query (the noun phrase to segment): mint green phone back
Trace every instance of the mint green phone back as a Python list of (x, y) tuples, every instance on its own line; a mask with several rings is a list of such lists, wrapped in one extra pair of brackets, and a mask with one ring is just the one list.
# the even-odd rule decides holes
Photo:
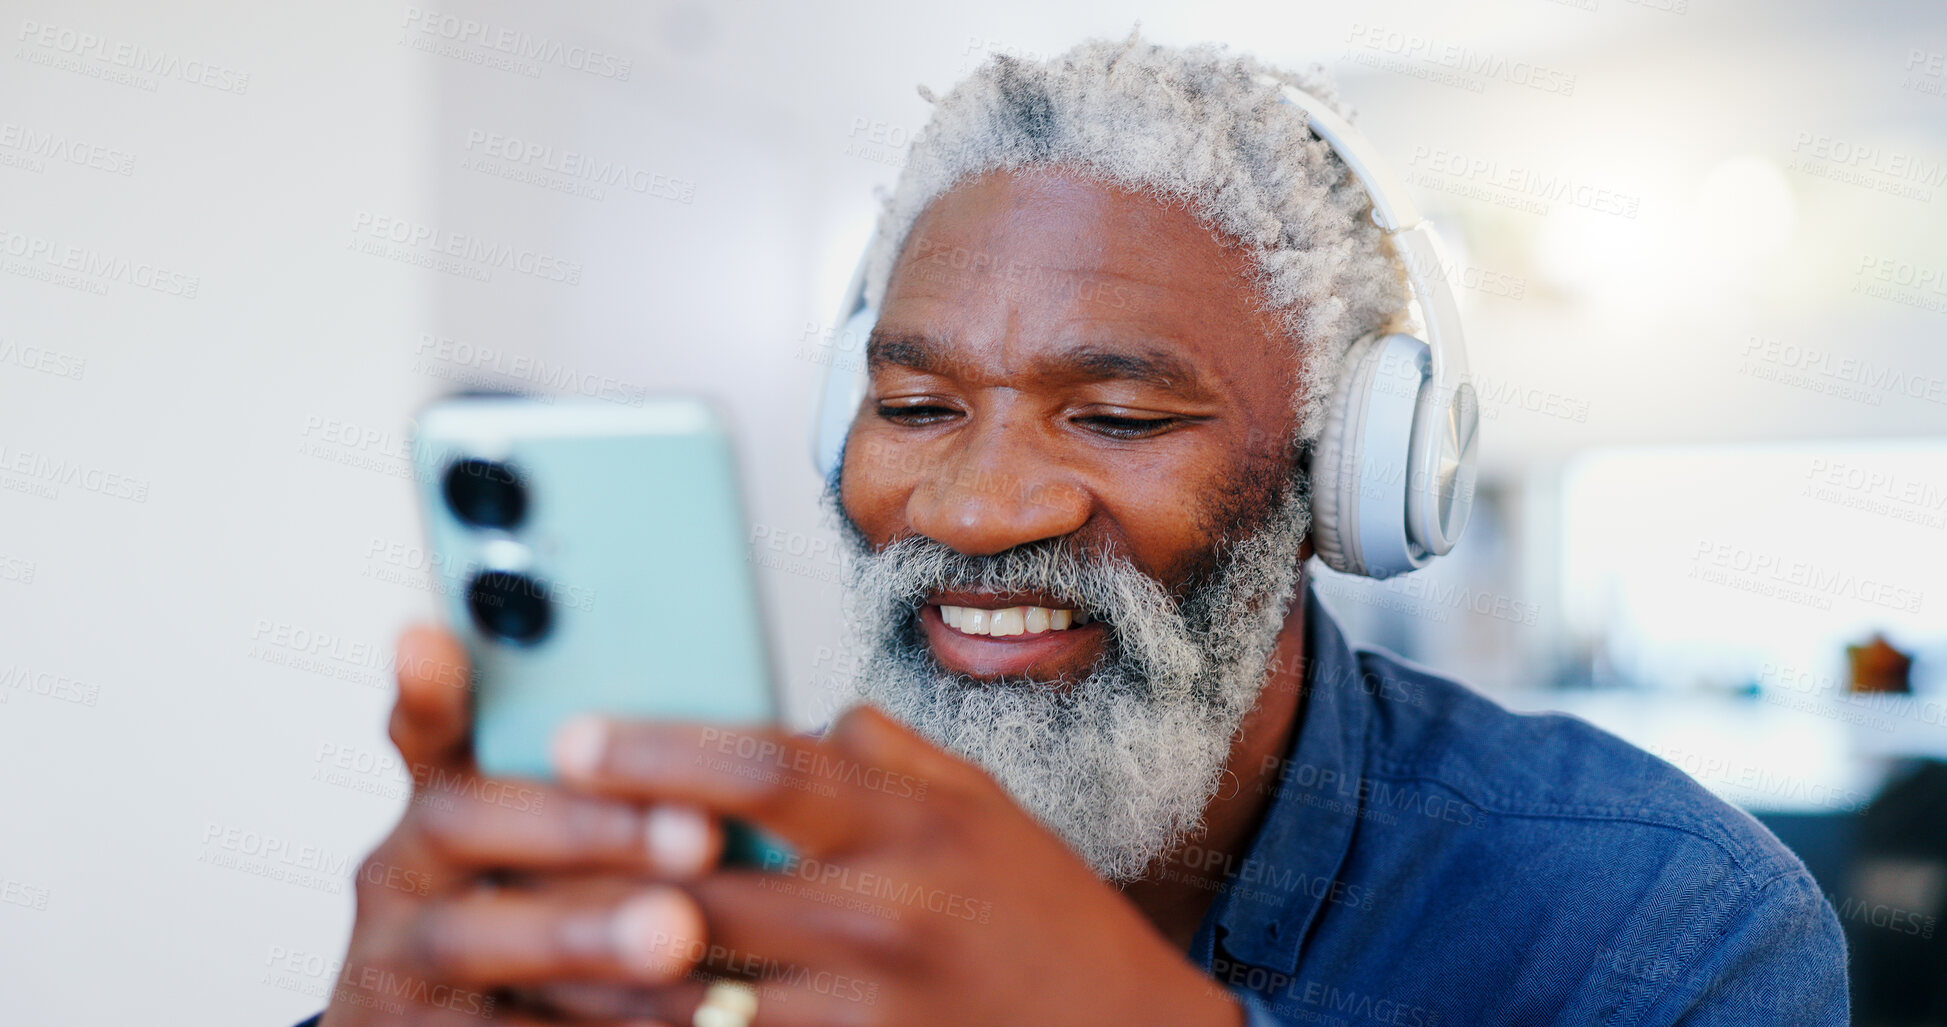
[[(436, 579), (449, 625), (463, 639), (473, 662), (475, 757), (489, 775), (550, 779), (550, 738), (564, 720), (578, 713), (733, 724), (770, 724), (777, 719), (761, 613), (747, 559), (734, 459), (725, 430), (707, 405), (686, 399), (656, 400), (636, 408), (586, 401), (467, 398), (442, 401), (421, 412), (413, 453)], [(466, 594), (473, 575), (485, 568), (519, 571), (547, 583), (552, 599), (552, 628), (530, 646), (485, 637), (469, 615)], [(450, 463), (470, 457), (505, 462), (526, 485), (527, 514), (511, 531), (482, 530), (461, 522), (442, 496), (442, 480)]]

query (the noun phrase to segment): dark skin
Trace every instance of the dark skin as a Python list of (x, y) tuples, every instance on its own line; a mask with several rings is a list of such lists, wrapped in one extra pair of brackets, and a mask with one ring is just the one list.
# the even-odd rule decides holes
[[(868, 707), (846, 712), (821, 739), (684, 724), (586, 720), (565, 729), (557, 753), (560, 784), (508, 783), (543, 797), (536, 809), (491, 802), (468, 752), (464, 652), (448, 634), (420, 628), (402, 638), (392, 736), (416, 777), (415, 803), (359, 871), (357, 924), (325, 1025), (477, 1022), (482, 1003), (512, 1022), (689, 1023), (709, 976), (756, 978), (759, 1027), (821, 1024), (1241, 1024), (1235, 1000), (1183, 956), (1230, 858), (1241, 860), (1299, 717), (1304, 643), (1301, 601), (1287, 614), (1258, 707), (1246, 718), (1192, 859), (1178, 852), (1126, 887), (1107, 885), (984, 773)], [(1288, 457), (1294, 356), (1249, 283), (1247, 257), (1178, 208), (1074, 174), (994, 172), (941, 196), (917, 222), (895, 271), (872, 344), (872, 384), (849, 439), (841, 489), (844, 511), (875, 547), (915, 533), (976, 556), (1052, 538), (1113, 553), (1179, 593), (1209, 571), (1213, 544), (1261, 516)], [(1032, 636), (976, 638), (945, 627), (936, 606), (1055, 605), (1050, 597), (954, 594), (922, 607), (924, 634), (940, 662), (1001, 687), (1000, 676), (1072, 681), (1101, 655), (1111, 636), (1101, 624)], [(713, 867), (723, 816), (751, 820), (787, 840), (803, 860), (782, 875)]]

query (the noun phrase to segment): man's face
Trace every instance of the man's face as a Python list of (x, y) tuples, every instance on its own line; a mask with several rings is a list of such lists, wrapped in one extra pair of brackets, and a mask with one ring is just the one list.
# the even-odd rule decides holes
[(869, 349), (873, 382), (848, 440), (838, 496), (854, 555), (852, 626), (863, 653), (852, 691), (987, 769), (1107, 878), (1132, 879), (1196, 827), (1219, 779), (1237, 728), (1253, 704), (1297, 581), (1310, 517), (1304, 489), (1291, 464), (1293, 353), (1251, 288), (1248, 257), (1201, 228), (1187, 211), (1083, 178), (1042, 171), (990, 174), (945, 194), (917, 221), (896, 268)]
[[(992, 173), (946, 193), (917, 221), (894, 271), (871, 345), (872, 387), (848, 440), (842, 478), (842, 509), (874, 548), (916, 534), (966, 554), (986, 555), (1044, 539), (1068, 538), (1079, 546), (1117, 554), (1176, 593), (1213, 568), (1213, 544), (1227, 530), (1268, 511), (1288, 470), (1295, 355), (1273, 316), (1261, 310), (1247, 254), (1201, 227), (1187, 210), (1071, 173)], [(942, 666), (973, 676), (1072, 680), (1104, 655), (1103, 624), (1004, 636), (967, 634), (942, 621), (940, 606), (1050, 605), (1047, 597), (942, 595), (920, 611), (927, 642)]]

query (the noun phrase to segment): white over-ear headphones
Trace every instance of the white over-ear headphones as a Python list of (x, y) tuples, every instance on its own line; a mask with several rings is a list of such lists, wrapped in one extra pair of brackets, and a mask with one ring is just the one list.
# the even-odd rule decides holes
[[(1420, 218), (1395, 178), (1382, 166), (1374, 147), (1320, 100), (1267, 74), (1258, 81), (1281, 88), (1284, 98), (1306, 112), (1311, 130), (1335, 150), (1372, 199), (1372, 221), (1389, 236), (1423, 312), (1427, 342), (1406, 334), (1368, 335), (1350, 346), (1326, 409), (1326, 421), (1310, 458), (1313, 545), (1319, 558), (1335, 571), (1381, 579), (1418, 568), (1452, 549), (1469, 520), (1474, 493), (1479, 406), (1470, 381), (1457, 305), (1439, 257), (1431, 225)], [(821, 475), (832, 475), (866, 389), (865, 342), (878, 316), (864, 301), (864, 268), (861, 262), (840, 313), (844, 320), (838, 339), (851, 354), (834, 353), (825, 373), (813, 436), (813, 457)]]

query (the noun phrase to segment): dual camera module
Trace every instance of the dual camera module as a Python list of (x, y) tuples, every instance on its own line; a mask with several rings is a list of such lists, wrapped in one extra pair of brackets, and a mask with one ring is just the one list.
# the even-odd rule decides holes
[[(519, 572), (496, 569), (476, 570), (466, 585), (466, 605), (475, 626), (488, 638), (518, 645), (532, 645), (547, 636), (553, 618), (548, 585), (533, 577)], [(522, 524), (528, 512), (529, 498), (527, 489), (519, 474), (506, 463), (468, 457), (449, 464), (442, 481), (442, 495), (449, 510), (464, 524), (477, 529), (513, 532)]]

